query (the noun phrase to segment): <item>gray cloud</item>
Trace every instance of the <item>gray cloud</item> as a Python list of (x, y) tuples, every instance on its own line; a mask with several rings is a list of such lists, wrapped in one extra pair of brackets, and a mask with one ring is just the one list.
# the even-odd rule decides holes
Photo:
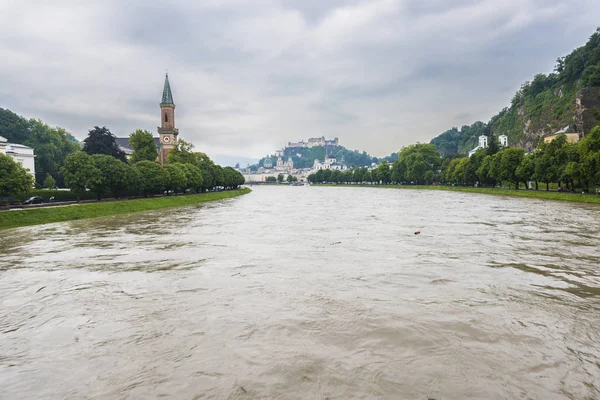
[(363, 149), (380, 157), (416, 141), (425, 142), (450, 127), (487, 119), (509, 103), (514, 91), (537, 72), (550, 72), (556, 58), (583, 44), (596, 27), (600, 12), (594, 0), (369, 0), (283, 0), (129, 1), (80, 2), (69, 0), (49, 2), (27, 0), (4, 3), (0, 18), (0, 106), (66, 128), (81, 139), (93, 125), (105, 125), (121, 137), (138, 128), (156, 131), (164, 70), (168, 68), (177, 108), (177, 121), (182, 137), (194, 143), (197, 148), (214, 156), (257, 158), (289, 142), (316, 135), (336, 136), (350, 149)]

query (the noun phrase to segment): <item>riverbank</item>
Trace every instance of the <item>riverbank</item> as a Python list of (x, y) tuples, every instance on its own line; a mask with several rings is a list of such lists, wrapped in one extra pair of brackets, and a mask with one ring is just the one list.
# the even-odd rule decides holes
[(248, 188), (235, 190), (188, 195), (159, 197), (85, 204), (76, 204), (67, 206), (8, 211), (0, 212), (0, 230), (5, 229), (50, 223), (93, 218), (161, 209), (185, 206), (236, 197), (251, 192)]
[(438, 190), (496, 195), (533, 198), (560, 201), (600, 204), (600, 195), (586, 194), (567, 192), (557, 192), (538, 190), (514, 189), (492, 188), (449, 186), (433, 186), (393, 185), (360, 185), (338, 184), (323, 184), (314, 186), (349, 187), (366, 187), (370, 188), (401, 189)]

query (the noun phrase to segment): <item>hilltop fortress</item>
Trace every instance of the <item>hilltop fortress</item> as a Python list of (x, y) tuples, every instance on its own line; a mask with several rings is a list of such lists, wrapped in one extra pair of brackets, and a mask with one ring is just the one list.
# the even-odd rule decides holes
[(288, 142), (287, 148), (310, 148), (320, 146), (339, 146), (339, 141), (337, 137), (331, 140), (328, 140), (323, 136), (319, 138), (309, 138), (307, 142), (302, 141), (298, 142)]

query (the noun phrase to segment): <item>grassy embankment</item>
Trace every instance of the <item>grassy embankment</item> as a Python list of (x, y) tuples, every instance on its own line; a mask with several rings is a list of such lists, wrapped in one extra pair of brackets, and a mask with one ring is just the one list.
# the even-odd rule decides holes
[(240, 196), (252, 191), (247, 188), (236, 190), (189, 195), (171, 196), (141, 199), (68, 205), (68, 206), (34, 208), (23, 210), (0, 211), (0, 230), (17, 227), (75, 220), (124, 214), (197, 204)]
[(521, 197), (533, 198), (551, 200), (576, 202), (585, 203), (600, 204), (600, 195), (565, 192), (557, 192), (538, 190), (539, 191), (522, 189), (518, 190), (503, 188), (488, 188), (462, 187), (456, 186), (452, 187), (448, 186), (424, 186), (402, 185), (359, 185), (337, 184), (319, 185), (321, 186), (354, 187), (386, 188), (391, 189), (409, 189), (432, 190), (437, 190), (463, 192), (497, 195)]

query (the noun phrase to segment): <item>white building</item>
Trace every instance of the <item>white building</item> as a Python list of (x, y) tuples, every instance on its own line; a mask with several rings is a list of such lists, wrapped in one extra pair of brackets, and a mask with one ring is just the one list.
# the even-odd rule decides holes
[(336, 156), (326, 155), (323, 164), (317, 159), (315, 159), (312, 170), (315, 172), (321, 170), (339, 170), (343, 171), (348, 169), (344, 162), (337, 162)]
[[(480, 135), (478, 139), (479, 141), (478, 146), (473, 149), (469, 151), (468, 156), (471, 157), (478, 150), (482, 148), (487, 148), (488, 146), (488, 137), (484, 135)], [(505, 135), (500, 135), (498, 138), (500, 146), (503, 147), (508, 147), (508, 137)]]
[(500, 135), (499, 137), (500, 145), (503, 147), (508, 147), (508, 137), (505, 135)]
[(7, 155), (11, 157), (30, 173), (31, 175), (35, 177), (35, 161), (34, 149), (24, 145), (12, 143), (8, 143), (7, 139), (1, 136), (0, 137), (0, 153)]

